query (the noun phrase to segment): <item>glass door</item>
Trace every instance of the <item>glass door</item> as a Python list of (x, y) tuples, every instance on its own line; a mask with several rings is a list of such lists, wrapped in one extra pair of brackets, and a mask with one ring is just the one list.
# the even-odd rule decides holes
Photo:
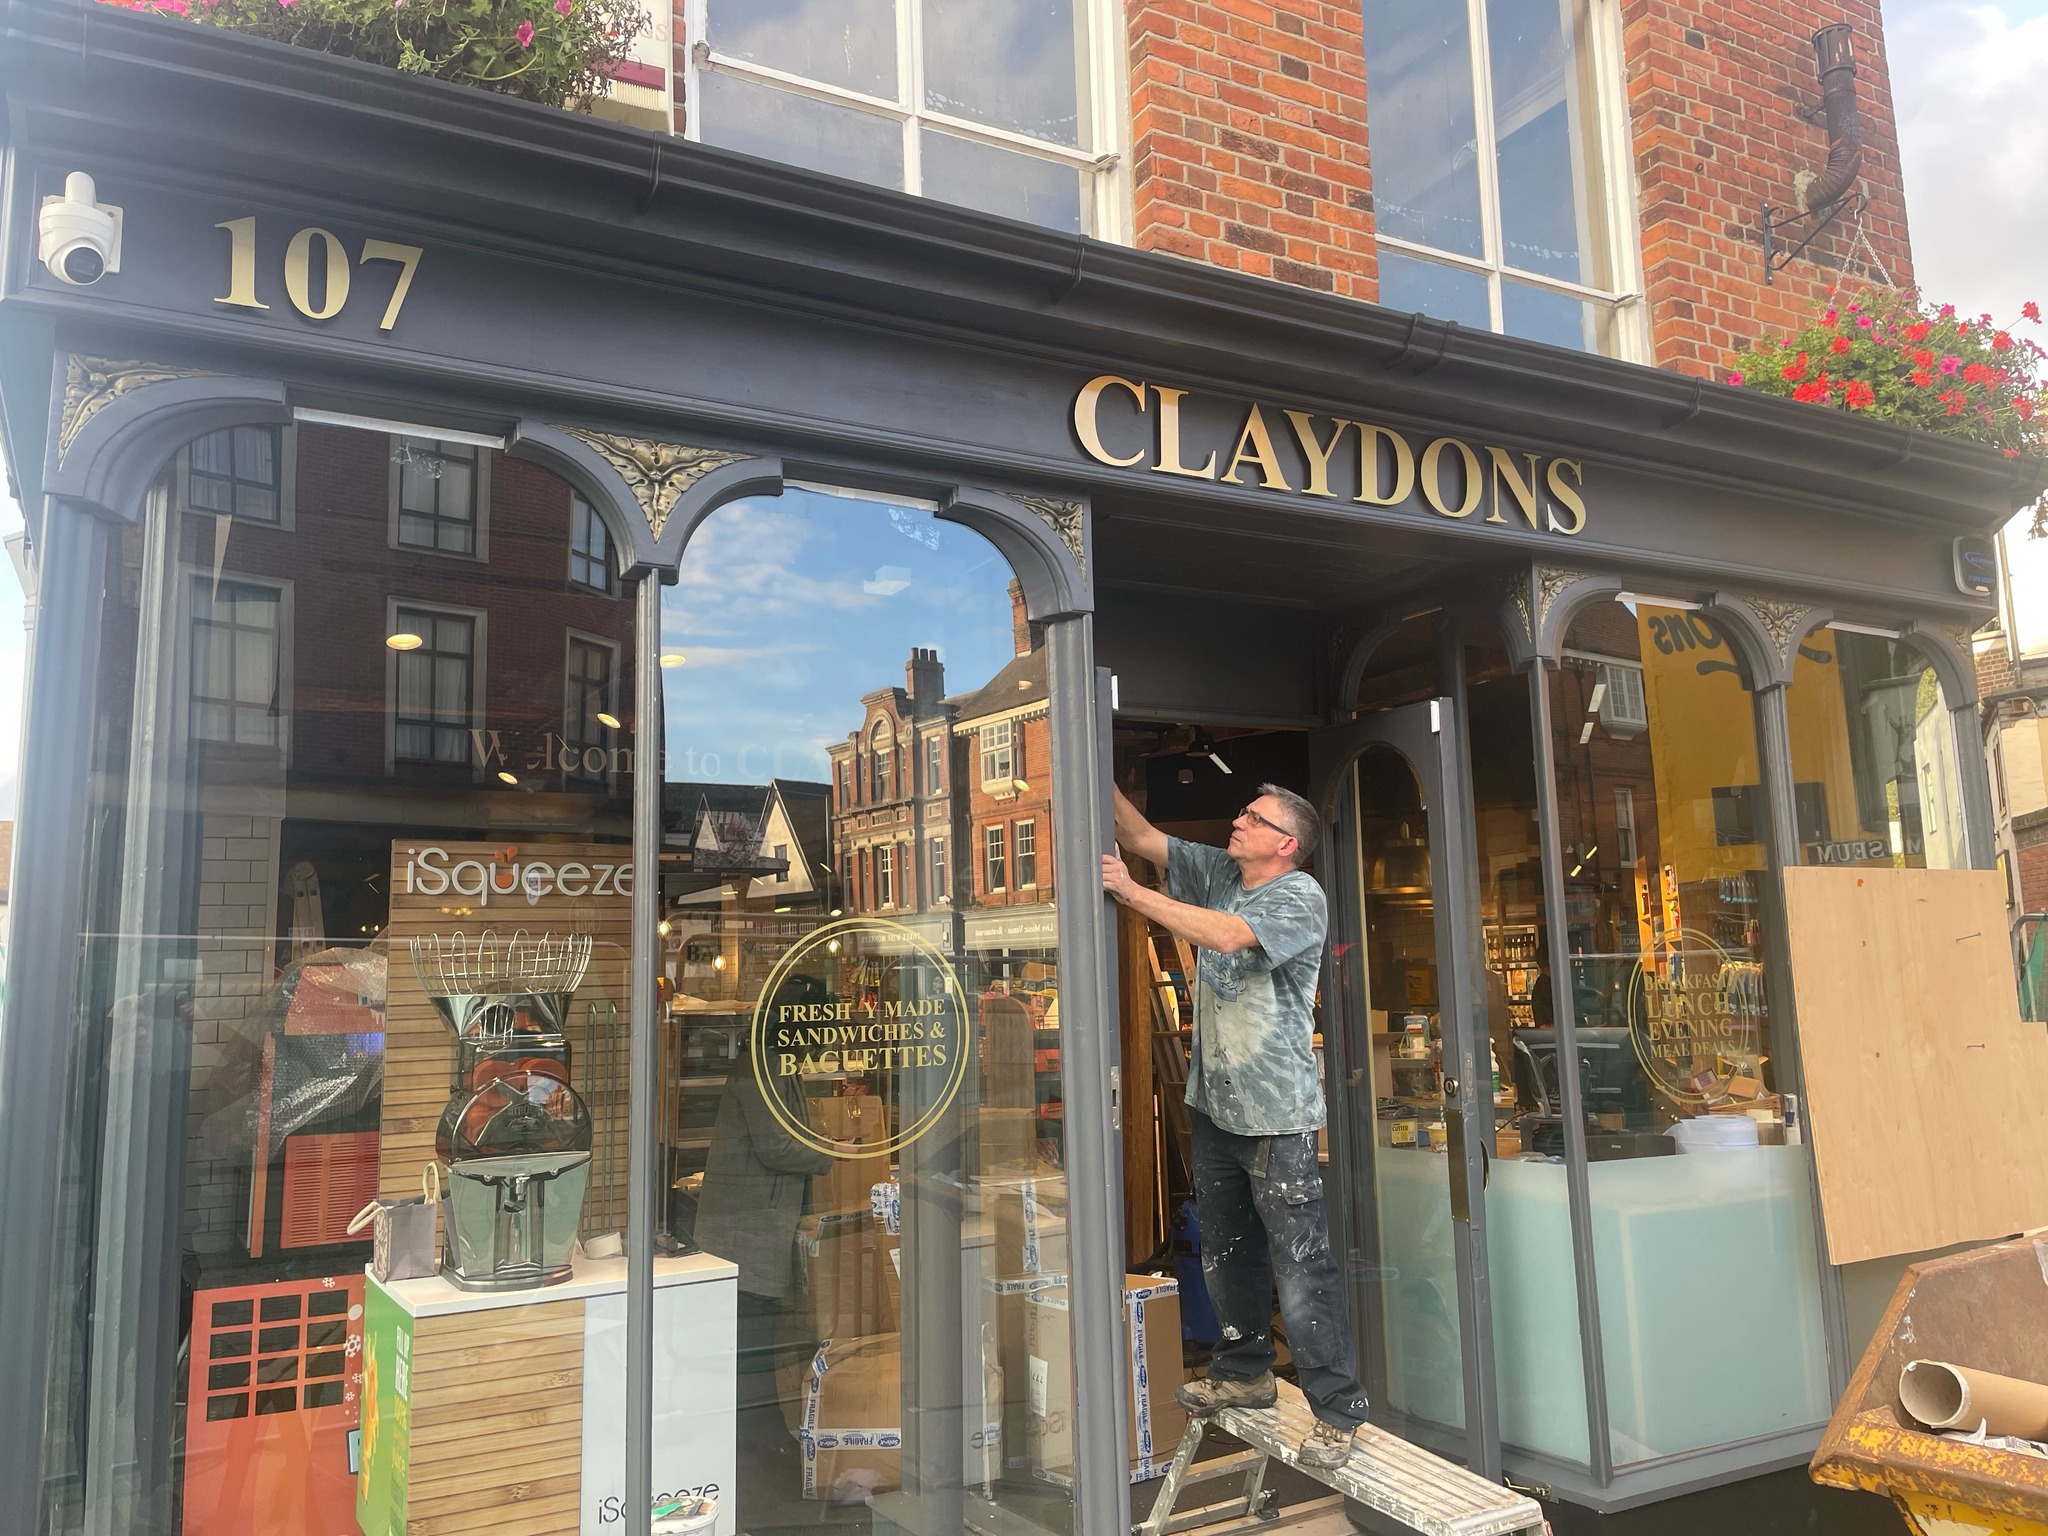
[(1319, 1011), (1331, 1091), (1331, 1164), (1365, 1362), (1374, 1419), (1494, 1477), (1500, 1472), (1486, 1268), (1483, 1195), (1493, 1102), (1469, 810), (1452, 700), (1432, 699), (1363, 717), (1311, 737), (1312, 788), (1332, 832), (1321, 871), (1331, 908), (1332, 963)]

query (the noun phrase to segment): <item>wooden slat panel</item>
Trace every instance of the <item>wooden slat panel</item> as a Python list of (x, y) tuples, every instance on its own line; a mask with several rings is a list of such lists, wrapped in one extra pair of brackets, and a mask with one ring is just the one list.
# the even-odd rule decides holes
[(1787, 930), (1810, 1127), (1831, 1257), (1838, 1264), (1994, 1238), (2048, 1223), (2048, 1184), (2038, 1176), (2042, 1141), (2041, 1085), (2048, 1082), (2048, 1032), (2020, 1020), (2006, 928), (2003, 881), (1996, 871), (1800, 867), (1785, 871)]
[(577, 1529), (581, 1462), (583, 1301), (575, 1299), (423, 1319), (415, 1325), (411, 1410), (412, 1439), (406, 1525), (412, 1536), (562, 1536)]

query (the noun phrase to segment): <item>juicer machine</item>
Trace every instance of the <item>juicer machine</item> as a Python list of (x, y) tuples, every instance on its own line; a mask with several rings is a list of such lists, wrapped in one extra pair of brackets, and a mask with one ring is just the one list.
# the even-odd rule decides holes
[(489, 929), (473, 942), (462, 933), (418, 936), (410, 942), (414, 970), (426, 995), (455, 1034), (456, 1053), (451, 1095), (436, 1132), (436, 1152), (449, 1168), (440, 1272), (464, 1290), (510, 1290), (565, 1282), (590, 1174), (593, 1126), (585, 1101), (571, 1084), (570, 1050), (563, 1026), (591, 959), (590, 935), (533, 936), (522, 928), (506, 938)]

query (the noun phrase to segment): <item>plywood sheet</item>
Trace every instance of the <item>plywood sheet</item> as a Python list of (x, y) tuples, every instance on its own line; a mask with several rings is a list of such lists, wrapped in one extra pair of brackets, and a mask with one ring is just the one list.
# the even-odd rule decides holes
[(2040, 1177), (2043, 1148), (2048, 1146), (2048, 1030), (2019, 1018), (2001, 878), (1995, 871), (1812, 868), (1786, 870), (1787, 924), (1808, 1115), (1831, 1259), (1840, 1264), (1994, 1238), (2048, 1223), (2048, 1181)]

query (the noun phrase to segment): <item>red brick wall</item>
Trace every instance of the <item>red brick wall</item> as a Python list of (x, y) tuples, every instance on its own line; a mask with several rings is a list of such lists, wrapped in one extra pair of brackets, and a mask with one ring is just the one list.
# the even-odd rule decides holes
[(2048, 825), (2023, 826), (2016, 824), (2017, 865), (2016, 878), (2021, 912), (2048, 912)]
[[(1823, 25), (1845, 21), (1854, 25), (1858, 95), (1866, 143), (1860, 179), (1871, 200), (1863, 227), (1894, 284), (1913, 280), (1893, 110), (1877, 0), (1832, 0), (1819, 6), (1761, 5), (1745, 0), (1626, 0), (1623, 6), (1630, 114), (1643, 236), (1645, 278), (1657, 365), (1692, 374), (1714, 374), (1736, 348), (1760, 335), (1798, 326), (1838, 277), (1854, 236), (1839, 225), (1768, 285), (1763, 282), (1758, 208), (1764, 202), (1796, 210), (1793, 177), (1826, 163), (1826, 129), (1795, 114), (1819, 107), (1821, 92), (1810, 34)], [(1877, 281), (1866, 254), (1859, 250), (1849, 276)]]
[(1377, 291), (1365, 118), (1365, 72), (1359, 8), (1320, 0), (1130, 0), (1127, 10), (1132, 110), (1134, 235), (1136, 245), (1346, 296), (1372, 299)]

